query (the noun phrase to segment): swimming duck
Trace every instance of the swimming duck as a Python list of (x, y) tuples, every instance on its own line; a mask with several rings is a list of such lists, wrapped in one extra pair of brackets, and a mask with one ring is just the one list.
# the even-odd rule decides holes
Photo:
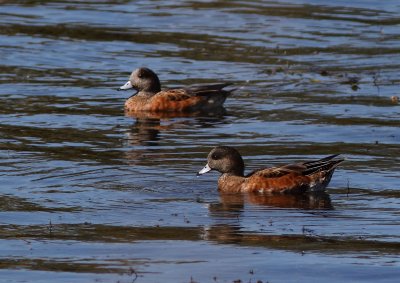
[(142, 67), (133, 71), (130, 76), (129, 81), (117, 90), (127, 90), (132, 88), (138, 91), (125, 102), (125, 110), (133, 112), (143, 111), (160, 112), (192, 112), (209, 110), (217, 108), (222, 106), (227, 97), (231, 94), (232, 90), (222, 90), (231, 83), (219, 83), (213, 84), (195, 85), (184, 88), (161, 90), (161, 85), (158, 76), (151, 69)]
[(345, 159), (338, 157), (340, 155), (333, 155), (317, 160), (274, 167), (256, 170), (245, 176), (244, 173), (244, 163), (240, 154), (236, 149), (226, 146), (217, 146), (208, 154), (206, 166), (198, 172), (198, 176), (204, 174), (212, 170), (216, 170), (223, 174), (218, 179), (218, 187), (219, 191), (227, 193), (253, 192), (264, 193), (302, 193), (308, 191), (317, 191), (325, 189), (329, 182), (335, 169)]

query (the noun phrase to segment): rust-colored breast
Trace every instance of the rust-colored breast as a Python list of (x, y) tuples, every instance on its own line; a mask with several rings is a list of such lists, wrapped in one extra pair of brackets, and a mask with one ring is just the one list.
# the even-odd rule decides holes
[(231, 193), (239, 193), (241, 192), (243, 183), (245, 182), (246, 178), (238, 176), (224, 174), (219, 178), (218, 183), (218, 188), (220, 192)]
[(136, 112), (145, 110), (146, 106), (148, 103), (149, 99), (148, 97), (138, 96), (134, 96), (130, 98), (125, 102), (125, 110), (133, 112)]

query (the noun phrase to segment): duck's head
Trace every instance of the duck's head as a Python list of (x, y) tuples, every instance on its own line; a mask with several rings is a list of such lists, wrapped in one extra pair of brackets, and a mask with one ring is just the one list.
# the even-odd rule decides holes
[(218, 146), (213, 148), (209, 154), (208, 154), (206, 166), (198, 172), (198, 175), (201, 175), (213, 170), (219, 171), (220, 173), (225, 174), (225, 173), (234, 175), (239, 176), (244, 176), (244, 163), (242, 158), (239, 152), (235, 149), (231, 147), (225, 146)]
[(130, 76), (129, 81), (116, 90), (127, 90), (132, 88), (138, 91), (136, 92), (141, 92), (149, 94), (153, 94), (158, 93), (161, 89), (161, 85), (158, 77), (153, 71), (148, 68), (143, 67), (137, 69), (132, 72)]

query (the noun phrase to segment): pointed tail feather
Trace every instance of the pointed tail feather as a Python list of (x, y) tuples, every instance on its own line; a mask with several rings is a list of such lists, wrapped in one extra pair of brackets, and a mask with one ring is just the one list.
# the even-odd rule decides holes
[(305, 175), (309, 175), (317, 172), (324, 171), (332, 171), (341, 163), (346, 159), (342, 158), (338, 159), (333, 159), (338, 156), (339, 156), (337, 153), (336, 155), (332, 155), (321, 159), (320, 160), (312, 161), (304, 163), (304, 164), (307, 168), (304, 172)]
[(340, 154), (336, 154), (332, 155), (325, 157), (321, 159), (305, 162), (304, 165), (319, 163), (323, 162), (328, 161), (338, 156), (340, 156)]

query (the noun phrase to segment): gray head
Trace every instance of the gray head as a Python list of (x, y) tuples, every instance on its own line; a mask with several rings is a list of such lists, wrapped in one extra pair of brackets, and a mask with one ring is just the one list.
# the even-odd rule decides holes
[(242, 158), (239, 152), (235, 149), (231, 147), (225, 146), (217, 146), (208, 154), (206, 166), (197, 174), (199, 175), (204, 174), (212, 170), (216, 170), (223, 174), (225, 173), (232, 174), (238, 176), (244, 176), (244, 163)]
[(139, 92), (143, 92), (149, 94), (155, 94), (161, 91), (161, 85), (158, 77), (153, 71), (148, 68), (141, 67), (135, 70), (131, 74), (128, 82), (117, 90), (125, 90), (133, 88)]

